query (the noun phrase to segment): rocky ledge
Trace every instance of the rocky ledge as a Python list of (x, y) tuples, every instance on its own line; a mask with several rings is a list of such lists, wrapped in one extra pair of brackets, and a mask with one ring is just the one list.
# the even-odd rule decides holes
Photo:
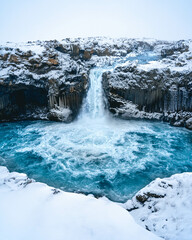
[(164, 45), (160, 47), (158, 46), (153, 50), (152, 54), (155, 54), (160, 58), (156, 61), (149, 61), (146, 63), (135, 61), (129, 61), (116, 67), (113, 71), (105, 72), (103, 75), (103, 86), (107, 101), (107, 105), (109, 109), (115, 116), (127, 119), (133, 118), (150, 119), (161, 119), (165, 121), (169, 121), (173, 126), (184, 126), (192, 130), (192, 41), (180, 41), (173, 44)]

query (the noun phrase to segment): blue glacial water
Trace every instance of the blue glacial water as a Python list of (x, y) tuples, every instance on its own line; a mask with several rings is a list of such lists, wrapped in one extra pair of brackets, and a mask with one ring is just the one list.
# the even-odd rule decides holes
[(23, 172), (33, 179), (46, 183), (51, 186), (72, 192), (79, 192), (87, 194), (91, 193), (97, 196), (105, 196), (114, 201), (123, 202), (135, 194), (139, 190), (157, 177), (168, 177), (175, 173), (179, 173), (188, 171), (192, 171), (192, 131), (185, 129), (172, 127), (166, 123), (147, 121), (129, 121), (112, 118), (103, 107), (103, 94), (101, 84), (101, 76), (104, 70), (109, 70), (108, 66), (107, 68), (94, 68), (90, 74), (90, 88), (82, 108), (80, 115), (77, 120), (69, 124), (44, 121), (31, 121), (8, 123), (0, 123), (0, 165), (6, 166), (11, 171)]
[(141, 121), (126, 121), (108, 118), (99, 119), (92, 124), (86, 121), (80, 123), (79, 121), (69, 124), (42, 121), (30, 122), (0, 123), (0, 165), (7, 166), (9, 170), (26, 173), (30, 177), (47, 184), (68, 191), (75, 192), (92, 193), (98, 196), (106, 196), (115, 201), (125, 201), (135, 193), (151, 181), (158, 177), (167, 177), (173, 174), (188, 171), (192, 171), (192, 132), (185, 129), (177, 128), (172, 127), (165, 123)]

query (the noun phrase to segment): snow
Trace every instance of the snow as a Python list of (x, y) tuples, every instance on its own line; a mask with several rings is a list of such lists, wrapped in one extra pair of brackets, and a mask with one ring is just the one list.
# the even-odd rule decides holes
[(169, 62), (164, 60), (160, 60), (158, 61), (151, 61), (147, 64), (140, 64), (138, 68), (143, 70), (145, 71), (149, 71), (153, 69), (161, 69), (161, 70), (165, 69), (170, 68), (171, 71), (175, 71), (179, 72), (188, 70), (188, 71), (190, 70), (191, 72), (192, 68), (192, 61), (187, 61), (187, 64), (182, 65), (184, 66), (180, 66), (178, 67), (174, 65), (178, 62), (174, 61), (175, 62)]
[(82, 240), (95, 240), (117, 240), (121, 239), (140, 240), (142, 235), (142, 240), (156, 240), (161, 239), (136, 224), (132, 217), (126, 210), (104, 198), (100, 199), (96, 199), (92, 196), (85, 196), (81, 194), (68, 193), (49, 187), (45, 184), (35, 182), (27, 177), (25, 174), (15, 173), (9, 173), (5, 167), (0, 167), (0, 238), (3, 240), (35, 240)]
[(10, 71), (10, 67), (8, 68), (0, 69), (0, 76), (2, 77), (8, 75), (9, 71)]
[(26, 52), (30, 50), (31, 51), (35, 53), (36, 54), (41, 55), (44, 50), (45, 52), (45, 48), (42, 46), (38, 44), (36, 43), (38, 42), (21, 43), (23, 42), (19, 43), (8, 42), (4, 44), (1, 44), (0, 47), (4, 47), (5, 46), (10, 48), (17, 49), (17, 48), (24, 52)]
[(56, 115), (58, 118), (64, 120), (62, 121), (66, 121), (72, 113), (70, 109), (69, 108), (59, 107), (55, 106), (56, 108), (50, 110), (50, 113), (55, 114), (56, 114)]
[(159, 69), (163, 69), (168, 67), (168, 64), (167, 63), (163, 63), (160, 61), (151, 61), (147, 64), (141, 64), (139, 65), (139, 69), (141, 69), (145, 71), (149, 71), (149, 70), (158, 68)]
[(159, 236), (164, 238), (168, 240), (191, 240), (192, 232), (192, 173), (184, 173), (180, 174), (176, 174), (168, 178), (161, 179), (159, 178), (155, 180), (147, 186), (141, 190), (134, 196), (132, 200), (129, 200), (123, 205), (126, 209), (131, 210), (130, 212), (139, 225), (147, 227), (151, 231)]

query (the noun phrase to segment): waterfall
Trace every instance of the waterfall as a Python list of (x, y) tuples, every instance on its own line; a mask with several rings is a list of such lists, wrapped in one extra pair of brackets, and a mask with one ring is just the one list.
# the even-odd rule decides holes
[(104, 113), (103, 93), (102, 84), (102, 74), (108, 69), (106, 68), (100, 68), (96, 67), (90, 71), (89, 79), (90, 81), (90, 86), (88, 91), (87, 96), (84, 100), (81, 113), (80, 116), (80, 118), (86, 117), (92, 119), (99, 118), (103, 117)]
[(111, 60), (110, 64), (106, 64), (105, 67), (97, 67), (93, 68), (90, 72), (89, 78), (90, 86), (88, 91), (87, 96), (84, 100), (81, 112), (79, 116), (79, 119), (85, 118), (85, 117), (89, 119), (100, 119), (105, 115), (104, 106), (104, 99), (102, 85), (102, 76), (103, 72), (107, 71), (111, 71), (117, 66), (127, 62), (133, 61), (137, 61), (137, 64), (145, 64), (151, 61), (157, 60), (159, 57), (153, 54), (148, 53), (145, 53), (141, 54), (130, 54), (128, 55), (124, 58), (117, 58), (111, 59)]

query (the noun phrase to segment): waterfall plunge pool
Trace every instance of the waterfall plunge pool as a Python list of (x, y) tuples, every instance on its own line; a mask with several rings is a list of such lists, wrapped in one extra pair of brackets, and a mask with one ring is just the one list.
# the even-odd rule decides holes
[(105, 196), (114, 201), (123, 202), (151, 181), (158, 177), (167, 177), (173, 174), (188, 171), (192, 171), (192, 132), (186, 129), (171, 127), (166, 123), (146, 121), (127, 121), (106, 117), (92, 121), (88, 118), (68, 124), (43, 121), (30, 122), (0, 123), (0, 165), (4, 165), (11, 171), (23, 172), (33, 179), (46, 183), (51, 186), (72, 192), (79, 192), (87, 194), (91, 193), (97, 196)]

